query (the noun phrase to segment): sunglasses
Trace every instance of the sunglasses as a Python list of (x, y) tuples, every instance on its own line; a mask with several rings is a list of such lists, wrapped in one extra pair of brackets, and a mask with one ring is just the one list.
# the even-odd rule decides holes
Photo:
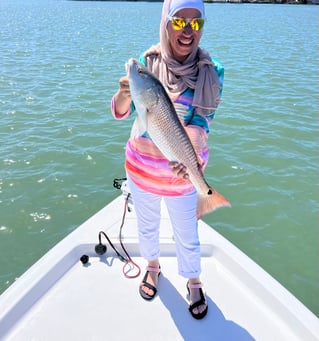
[(173, 30), (178, 31), (184, 29), (189, 23), (192, 29), (192, 30), (197, 31), (201, 30), (204, 25), (205, 20), (202, 18), (193, 18), (173, 17), (168, 17), (168, 18), (171, 22)]

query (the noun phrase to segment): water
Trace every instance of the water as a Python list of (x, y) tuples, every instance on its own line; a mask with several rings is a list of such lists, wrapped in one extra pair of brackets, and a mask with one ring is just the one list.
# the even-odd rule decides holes
[[(102, 2), (2, 0), (0, 4), (0, 144), (0, 293), (4, 290), (19, 276), (57, 242), (119, 194), (112, 186), (113, 178), (123, 176), (124, 147), (132, 123), (131, 119), (121, 122), (111, 119), (110, 100), (118, 85), (118, 78), (124, 74), (124, 63), (158, 41), (158, 29), (161, 7), (160, 3), (128, 2)], [(318, 6), (206, 4), (208, 21), (201, 44), (223, 62), (226, 68), (223, 101), (213, 122), (210, 140), (211, 157), (207, 171), (207, 180), (232, 201), (233, 208), (220, 210), (204, 219), (262, 266), (319, 316), (318, 194)]]

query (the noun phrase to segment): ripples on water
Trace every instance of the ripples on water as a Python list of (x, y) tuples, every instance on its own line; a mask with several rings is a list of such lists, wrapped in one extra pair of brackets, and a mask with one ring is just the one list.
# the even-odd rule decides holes
[[(123, 75), (125, 61), (157, 42), (161, 3), (124, 3), (56, 1), (2, 1), (0, 7), (2, 23), (0, 30), (0, 78), (1, 138), (0, 161), (0, 291), (4, 290), (21, 273), (59, 240), (118, 194), (112, 187), (112, 178), (124, 175), (123, 162), (124, 147), (132, 121), (115, 122), (111, 117), (109, 105), (112, 94), (116, 91), (119, 77)], [(226, 70), (223, 100), (212, 126), (212, 133), (210, 138), (211, 156), (207, 172), (207, 179), (232, 201), (233, 208), (220, 210), (204, 218), (279, 280), (311, 309), (319, 315), (318, 296), (318, 43), (318, 8), (314, 6), (212, 5), (206, 5), (208, 19), (201, 45), (223, 62)]]

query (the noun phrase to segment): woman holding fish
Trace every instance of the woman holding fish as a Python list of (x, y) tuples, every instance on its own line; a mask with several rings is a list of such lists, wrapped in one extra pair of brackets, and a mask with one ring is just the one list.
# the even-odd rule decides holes
[(112, 113), (116, 119), (124, 119), (136, 110), (137, 116), (126, 149), (126, 170), (137, 216), (141, 254), (148, 262), (145, 275), (139, 289), (140, 295), (147, 300), (153, 299), (157, 292), (157, 283), (161, 270), (159, 260), (160, 253), (159, 244), (159, 233), (161, 198), (165, 200), (174, 231), (179, 274), (187, 279), (187, 287), (190, 299), (189, 311), (194, 318), (201, 319), (207, 314), (208, 307), (200, 279), (201, 268), (200, 261), (200, 245), (197, 227), (198, 218), (220, 206), (230, 206), (229, 201), (206, 183), (203, 172), (208, 161), (208, 150), (207, 143), (210, 122), (220, 101), (223, 79), (223, 67), (218, 61), (213, 61), (207, 52), (199, 47), (205, 21), (204, 5), (202, 0), (164, 0), (160, 28), (160, 43), (146, 51), (140, 58), (140, 63), (132, 58), (127, 65), (127, 75), (119, 80), (120, 86), (112, 100)]

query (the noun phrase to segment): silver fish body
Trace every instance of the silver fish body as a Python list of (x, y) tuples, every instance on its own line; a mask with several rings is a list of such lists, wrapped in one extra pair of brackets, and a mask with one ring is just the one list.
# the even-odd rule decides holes
[(138, 114), (139, 126), (143, 127), (141, 133), (147, 131), (152, 140), (166, 158), (170, 161), (176, 161), (183, 164), (187, 169), (190, 179), (197, 191), (198, 195), (197, 214), (198, 218), (208, 213), (221, 206), (230, 206), (230, 202), (209, 185), (204, 178), (198, 158), (190, 139), (179, 119), (173, 104), (162, 84), (153, 73), (135, 59), (130, 59), (127, 64), (127, 72), (132, 98)]

